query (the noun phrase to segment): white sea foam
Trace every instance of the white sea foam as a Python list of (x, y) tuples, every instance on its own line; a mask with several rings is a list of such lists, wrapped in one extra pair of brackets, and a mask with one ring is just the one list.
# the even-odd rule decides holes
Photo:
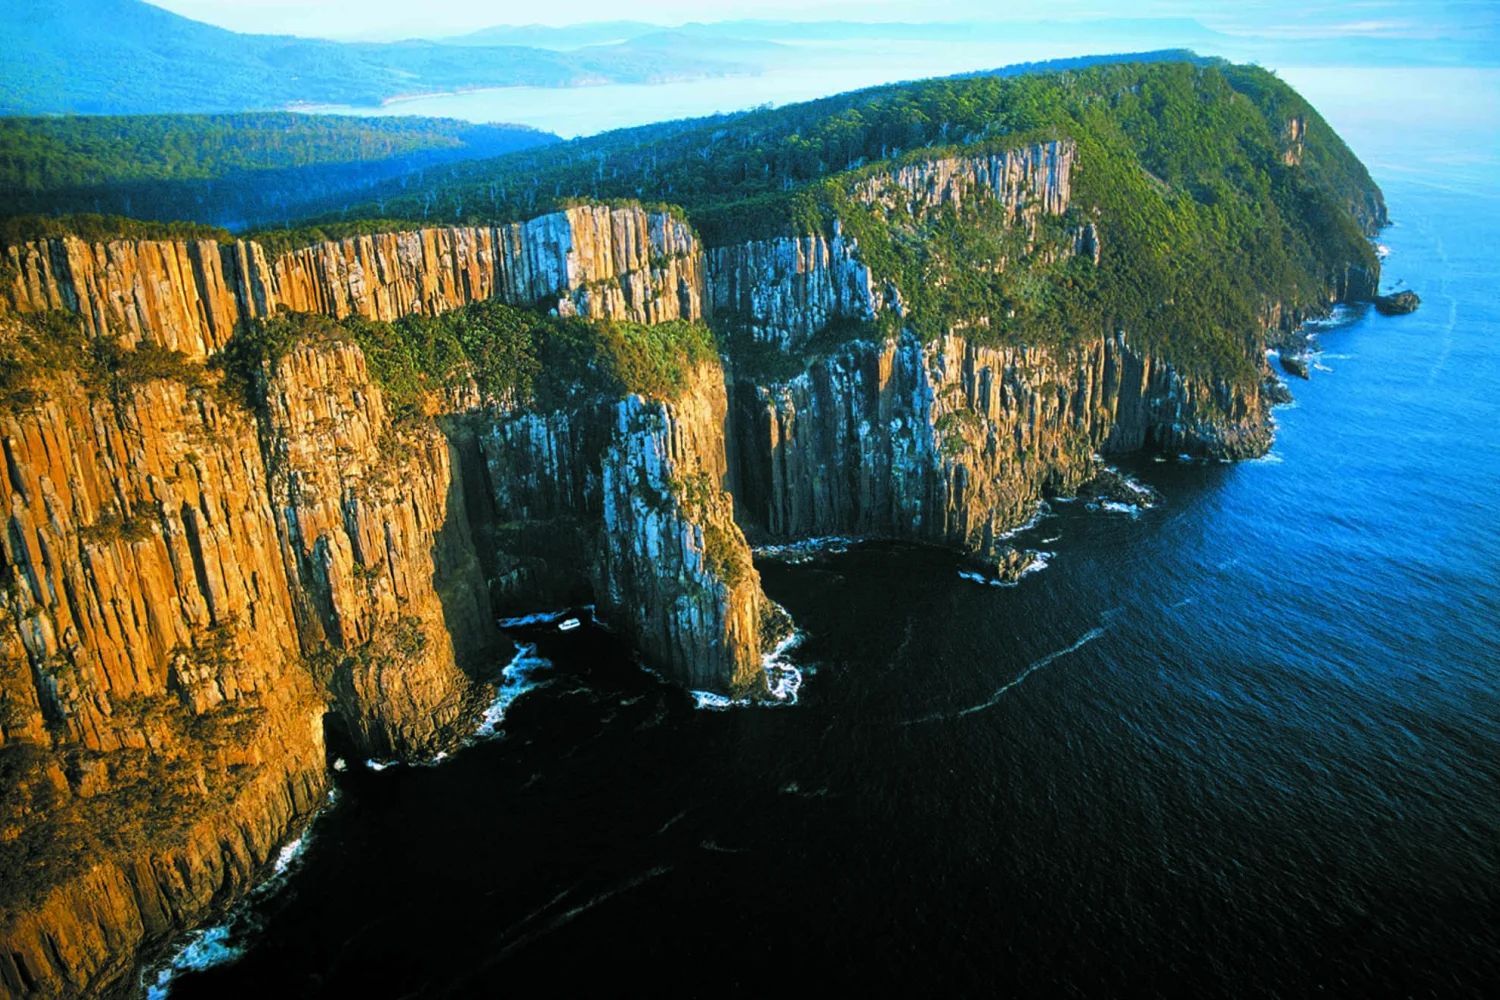
[(620, 894), (631, 890), (651, 880), (675, 870), (673, 865), (663, 865), (651, 869), (560, 913), (536, 929), (517, 933), (539, 920), (576, 890), (577, 886), (563, 891), (542, 907), (513, 925), (501, 936), (501, 940), (511, 939), (495, 954), (497, 959), (502, 960), (512, 952), (558, 929), (584, 913)]
[(273, 866), (275, 876), (286, 872), (293, 863), (298, 860), (305, 848), (306, 835), (299, 837), (282, 847)]
[(739, 707), (796, 705), (804, 677), (803, 670), (794, 664), (786, 655), (806, 637), (799, 631), (795, 631), (782, 640), (770, 651), (762, 654), (762, 667), (765, 672), (770, 700), (747, 698), (735, 699), (713, 692), (697, 690), (689, 691), (699, 709), (720, 711)]
[(715, 841), (711, 839), (706, 839), (699, 844), (701, 849), (716, 853), (736, 854), (741, 853), (747, 853), (747, 849), (743, 848), (733, 848), (720, 845)]
[(721, 710), (747, 705), (751, 703), (749, 699), (732, 699), (727, 696), (713, 692), (695, 690), (689, 692), (695, 700), (696, 707), (700, 709)]
[(960, 570), (958, 574), (960, 578), (983, 585), (999, 587), (1015, 587), (1025, 577), (1043, 570), (1048, 567), (1050, 559), (1054, 557), (1057, 553), (1032, 550), (1025, 550), (1035, 558), (1017, 576), (1016, 580), (1012, 581), (997, 579), (976, 571)]
[(996, 539), (1003, 541), (1036, 527), (1041, 521), (1052, 514), (1051, 510), (1046, 501), (1038, 501), (1029, 518), (1022, 524), (996, 535)]
[(550, 666), (550, 661), (537, 655), (537, 648), (533, 643), (522, 646), (502, 672), (495, 699), (485, 709), (480, 724), (474, 732), (473, 741), (481, 741), (495, 737), (509, 707), (522, 695), (541, 686), (532, 675), (539, 669)]
[(226, 924), (199, 929), (191, 933), (167, 965), (158, 971), (154, 982), (148, 983), (146, 991), (148, 1000), (164, 1000), (169, 996), (172, 981), (182, 972), (199, 971), (234, 962), (243, 954), (243, 948), (230, 942), (231, 928)]
[[(548, 682), (535, 680), (533, 675), (537, 670), (551, 665), (551, 661), (537, 655), (537, 647), (533, 644), (523, 644), (509, 663), (502, 671), (495, 698), (486, 706), (474, 731), (460, 744), (460, 749), (494, 738), (501, 734), (500, 726), (509, 707), (522, 695), (543, 686)], [(401, 761), (372, 759), (365, 760), (365, 767), (376, 773), (402, 765)], [(436, 767), (452, 757), (448, 751), (440, 751), (428, 760), (411, 762), (414, 767)], [(545, 623), (560, 617), (562, 613), (552, 615), (527, 615), (526, 624)]]
[(1087, 632), (1070, 646), (1047, 655), (1031, 663), (1020, 675), (1000, 688), (984, 703), (961, 710), (956, 715), (960, 717), (976, 713), (992, 707), (1009, 691), (1021, 683), (1033, 673), (1072, 653), (1105, 634), (1104, 627), (1095, 627)]
[(799, 782), (795, 781), (791, 781), (781, 789), (782, 793), (810, 799), (826, 797), (829, 793), (828, 788), (823, 787), (813, 791), (806, 791), (801, 788)]
[(849, 547), (859, 543), (859, 539), (837, 536), (824, 536), (787, 544), (762, 546), (752, 550), (753, 557), (794, 564), (806, 563), (821, 554), (839, 554), (847, 551)]
[[(299, 836), (282, 846), (273, 862), (271, 876), (247, 894), (241, 905), (232, 910), (225, 922), (196, 930), (186, 936), (167, 964), (155, 970), (153, 981), (150, 968), (141, 972), (141, 983), (149, 1000), (166, 1000), (170, 993), (172, 982), (183, 972), (204, 970), (233, 963), (243, 955), (245, 948), (243, 941), (246, 933), (261, 929), (249, 906), (280, 890), (301, 860), (314, 838), (314, 828), (311, 821)], [(330, 805), (337, 801), (337, 788), (330, 790), (328, 801)]]

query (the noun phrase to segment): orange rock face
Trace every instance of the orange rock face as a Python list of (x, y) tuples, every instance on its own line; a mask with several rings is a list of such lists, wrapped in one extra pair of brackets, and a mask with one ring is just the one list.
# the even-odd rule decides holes
[(116, 336), (129, 345), (147, 339), (201, 360), (220, 350), (244, 320), (272, 315), (280, 308), (343, 317), (354, 314), (388, 322), (411, 314), (435, 314), (494, 297), (515, 305), (545, 305), (564, 314), (650, 323), (703, 317), (702, 254), (689, 226), (672, 216), (635, 209), (588, 206), (499, 227), (433, 229), (353, 238), (292, 251), (270, 260), (256, 243), (124, 241), (90, 245), (73, 238), (51, 239), (8, 249), (11, 279), (0, 291), (0, 311), (37, 312), (59, 308), (82, 314), (92, 336)]
[[(607, 606), (633, 610), (674, 601), (674, 616), (621, 619), (626, 631), (670, 672), (701, 686), (753, 688), (759, 666), (759, 588), (724, 485), (723, 373), (708, 365), (676, 408), (637, 400), (575, 416), (471, 413), (395, 423), (357, 345), (337, 338), (297, 345), (264, 371), (255, 407), (229, 393), (207, 362), (251, 319), (285, 309), (384, 319), (441, 312), (493, 297), (577, 315), (649, 322), (703, 316), (702, 256), (688, 227), (667, 215), (592, 206), (494, 229), (438, 229), (344, 240), (268, 259), (257, 244), (48, 241), (12, 249), (0, 300), (0, 338), (15, 336), (19, 314), (58, 309), (79, 313), (89, 336), (180, 350), (179, 369), (102, 387), (71, 371), (39, 372), (29, 395), (0, 407), (6, 479), (0, 634), (0, 998), (97, 994), (133, 972), (140, 956), (234, 900), (323, 799), (326, 785), (325, 721), (359, 753), (382, 758), (427, 757), (462, 740), (489, 691), (483, 672), (510, 648), (495, 628), (491, 602), (535, 600), (542, 575), (608, 591)], [(675, 476), (709, 476), (713, 489), (676, 500), (661, 524), (634, 515), (606, 525), (605, 467), (650, 461), (662, 487)], [(506, 514), (528, 489), (549, 494), (545, 541), (503, 536), (492, 550), (476, 547), (473, 520)], [(728, 582), (708, 551), (727, 537), (744, 572)], [(608, 500), (632, 511), (638, 498), (624, 479)], [(526, 430), (570, 424), (559, 439)], [(465, 392), (436, 406), (469, 410)]]
[(61, 374), (31, 407), (0, 414), (7, 478), (7, 529), (3, 550), (6, 583), (0, 740), (6, 784), (0, 820), (5, 877), (0, 933), (0, 997), (93, 993), (132, 968), (138, 948), (208, 914), (251, 881), (324, 793), (323, 697), (301, 665), (293, 610), (253, 418), (209, 389), (160, 378), (91, 397), (71, 375)]

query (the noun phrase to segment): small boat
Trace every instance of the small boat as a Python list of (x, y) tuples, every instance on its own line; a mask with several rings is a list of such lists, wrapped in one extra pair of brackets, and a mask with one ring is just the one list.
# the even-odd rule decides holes
[(581, 623), (579, 619), (575, 618), (570, 618), (560, 623), (558, 627), (559, 631), (570, 631), (579, 627)]
[(1389, 256), (1390, 252), (1390, 248), (1383, 244), (1377, 244), (1376, 251), (1379, 258), (1383, 259)]

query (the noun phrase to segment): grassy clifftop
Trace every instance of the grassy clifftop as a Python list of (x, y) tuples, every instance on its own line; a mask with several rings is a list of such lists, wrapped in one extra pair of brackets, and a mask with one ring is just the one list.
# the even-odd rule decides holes
[[(1384, 198), (1357, 157), (1303, 98), (1268, 70), (1213, 61), (1177, 60), (1103, 65), (1062, 72), (936, 80), (883, 87), (746, 115), (633, 129), (457, 167), (341, 217), (397, 217), (443, 224), (501, 221), (534, 215), (572, 197), (655, 199), (681, 205), (709, 246), (831, 229), (835, 218), (857, 233), (865, 259), (913, 307), (905, 322), (929, 334), (986, 317), (988, 334), (1000, 339), (1051, 342), (1102, 329), (1124, 329), (1195, 367), (1244, 372), (1263, 319), (1276, 304), (1300, 310), (1326, 303), (1347, 267), (1377, 267), (1366, 238), (1385, 222)], [(1003, 273), (984, 273), (968, 266), (974, 255), (1001, 251), (1002, 223), (979, 214), (950, 225), (903, 231), (848, 197), (854, 181), (880, 164), (968, 155), (992, 148), (1010, 148), (1042, 138), (1070, 138), (1079, 146), (1069, 215), (1033, 255), (1011, 253)], [(1104, 251), (1097, 267), (1048, 251), (1046, 241), (1087, 220), (1096, 224)]]
[[(1315, 310), (1343, 291), (1351, 268), (1373, 276), (1379, 267), (1367, 239), (1385, 220), (1384, 198), (1358, 159), (1303, 97), (1266, 70), (1194, 58), (1170, 58), (1009, 75), (1001, 73), (887, 86), (780, 108), (644, 127), (457, 164), (365, 185), (371, 199), (334, 214), (300, 219), (273, 234), (273, 248), (381, 229), (504, 222), (533, 217), (577, 200), (658, 202), (679, 206), (710, 248), (772, 237), (832, 233), (836, 222), (859, 239), (859, 255), (905, 304), (899, 323), (930, 338), (953, 328), (996, 342), (1058, 344), (1120, 329), (1186, 367), (1239, 376), (1252, 374), (1265, 323), (1278, 309)], [(1003, 213), (968, 208), (955, 216), (910, 221), (862, 204), (853, 191), (862, 178), (896, 164), (962, 157), (1062, 138), (1076, 145), (1070, 206), (1021, 240)], [(1099, 261), (1070, 252), (1075, 234), (1090, 224), (1099, 237)]]

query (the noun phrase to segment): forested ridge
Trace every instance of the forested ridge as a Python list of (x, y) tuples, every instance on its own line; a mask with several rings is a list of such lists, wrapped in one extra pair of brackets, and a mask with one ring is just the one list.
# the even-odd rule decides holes
[[(633, 199), (677, 205), (710, 246), (782, 235), (830, 234), (837, 219), (859, 238), (861, 255), (881, 277), (893, 280), (910, 308), (900, 322), (930, 337), (959, 323), (979, 328), (974, 335), (1021, 342), (1056, 342), (1109, 329), (1126, 329), (1186, 364), (1249, 375), (1261, 323), (1277, 305), (1294, 310), (1325, 306), (1341, 268), (1376, 266), (1367, 238), (1384, 222), (1384, 201), (1362, 164), (1309, 104), (1268, 70), (1213, 60), (1172, 59), (1015, 75), (985, 75), (887, 86), (776, 109), (626, 130), (499, 158), (456, 165), (320, 223), (321, 236), (357, 231), (371, 219), (407, 219), (409, 225), (478, 224), (530, 217), (578, 198)], [(1002, 246), (1009, 237), (1002, 221), (975, 216), (910, 231), (849, 197), (854, 182), (889, 165), (1003, 150), (1057, 137), (1078, 143), (1072, 210), (1028, 253)], [(1098, 266), (1058, 252), (1070, 229), (1093, 220), (1104, 248)], [(999, 272), (971, 268), (974, 259), (1010, 260)], [(303, 242), (295, 232), (279, 234), (283, 246)]]
[(183, 220), (221, 226), (264, 225), (343, 207), (377, 182), (400, 176), (420, 180), (416, 171), (464, 159), (487, 158), (559, 141), (553, 135), (523, 126), (473, 124), (454, 120), (411, 117), (368, 118), (271, 112), (219, 115), (0, 117), (0, 216), (78, 214), (124, 215), (164, 222)]
[[(879, 87), (785, 107), (642, 127), (424, 170), (373, 183), (369, 201), (255, 235), (272, 251), (364, 233), (425, 226), (489, 224), (529, 218), (583, 200), (645, 202), (681, 213), (711, 247), (785, 235), (832, 234), (836, 222), (858, 239), (860, 258), (898, 291), (903, 310), (879, 318), (886, 334), (900, 326), (929, 339), (956, 328), (995, 342), (1059, 344), (1121, 329), (1188, 367), (1251, 377), (1263, 326), (1278, 310), (1323, 309), (1351, 267), (1373, 273), (1376, 262), (1367, 238), (1385, 219), (1380, 192), (1355, 156), (1307, 102), (1265, 69), (1169, 54), (1159, 59), (961, 77)], [(1064, 216), (1044, 218), (1033, 238), (1021, 238), (1003, 215), (978, 208), (918, 221), (876, 209), (852, 195), (858, 182), (903, 164), (1005, 151), (1058, 138), (1077, 146), (1070, 208)], [(1101, 248), (1098, 262), (1070, 251), (1084, 225), (1094, 226)], [(741, 344), (732, 317), (719, 317), (720, 341), (732, 352)], [(339, 138), (348, 144), (412, 141), (376, 131)], [(235, 152), (238, 162), (274, 155), (275, 140)], [(822, 339), (879, 335), (877, 330), (839, 327)]]

